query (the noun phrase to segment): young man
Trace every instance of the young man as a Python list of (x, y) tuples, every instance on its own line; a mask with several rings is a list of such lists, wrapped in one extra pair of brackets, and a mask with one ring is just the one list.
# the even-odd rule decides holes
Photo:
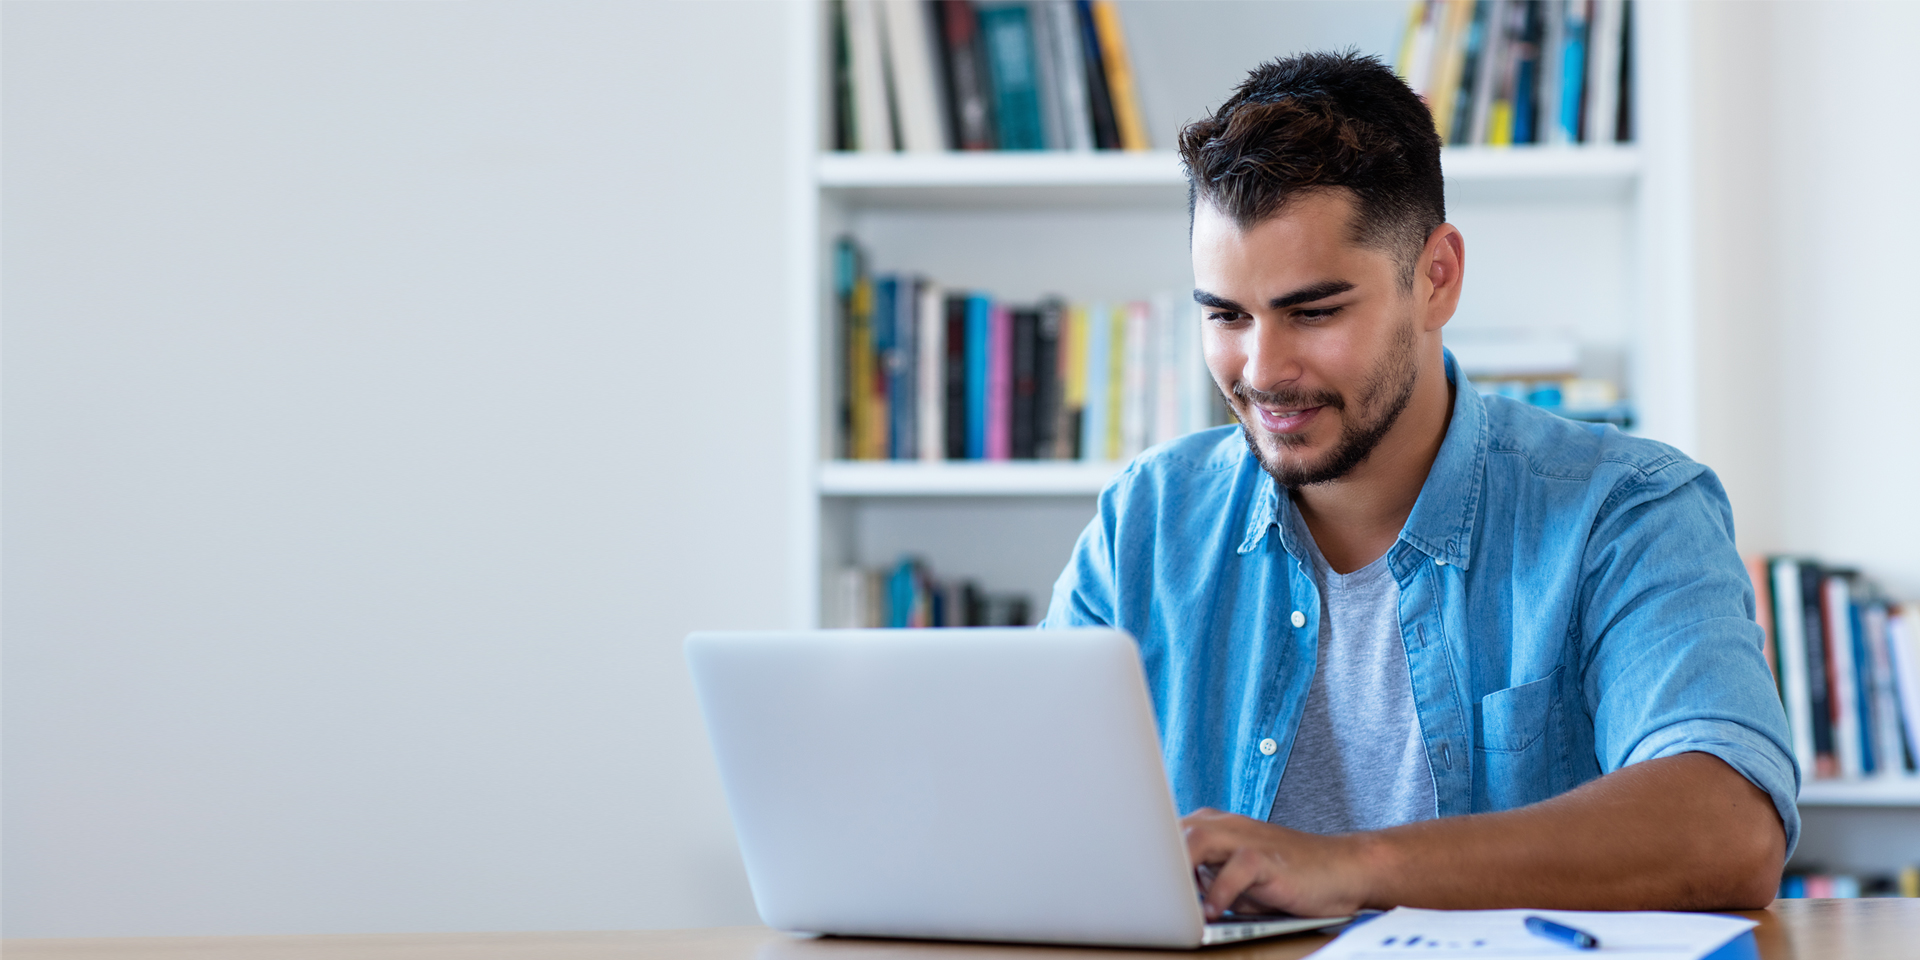
[(1798, 779), (1722, 489), (1711, 472), (1668, 446), (1475, 394), (1440, 341), (1463, 287), (1464, 239), (1445, 219), (1438, 141), (1428, 109), (1376, 59), (1310, 54), (1261, 66), (1214, 115), (1188, 126), (1179, 146), (1190, 177), (1192, 255), (1207, 366), (1241, 422), (1149, 450), (1108, 487), (1055, 590), (1047, 625), (1116, 625), (1139, 638), (1166, 760), (1208, 911), (1280, 909), (1313, 916), (1387, 906), (1723, 909), (1765, 906), (1798, 834)]

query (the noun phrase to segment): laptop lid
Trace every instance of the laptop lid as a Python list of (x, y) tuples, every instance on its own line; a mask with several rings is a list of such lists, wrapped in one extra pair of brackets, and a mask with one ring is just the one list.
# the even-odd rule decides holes
[(1184, 947), (1200, 944), (1204, 925), (1158, 746), (1157, 730), (1133, 640), (1118, 630), (964, 629), (692, 634), (686, 650), (760, 916), (772, 928), (855, 935)]

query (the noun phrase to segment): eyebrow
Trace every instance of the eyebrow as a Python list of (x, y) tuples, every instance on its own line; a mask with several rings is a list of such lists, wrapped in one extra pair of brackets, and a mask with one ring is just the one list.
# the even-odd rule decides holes
[[(1354, 289), (1355, 283), (1341, 280), (1328, 280), (1301, 288), (1283, 296), (1272, 298), (1268, 303), (1268, 308), (1278, 310), (1331, 297)], [(1239, 303), (1196, 288), (1193, 292), (1193, 301), (1203, 306), (1240, 312), (1247, 312)]]

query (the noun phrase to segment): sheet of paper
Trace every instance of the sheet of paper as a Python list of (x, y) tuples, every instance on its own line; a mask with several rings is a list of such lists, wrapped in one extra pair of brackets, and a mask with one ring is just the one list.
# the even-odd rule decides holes
[[(1314, 955), (1316, 960), (1395, 960), (1414, 956), (1442, 960), (1449, 958), (1497, 958), (1501, 960), (1558, 960), (1628, 954), (1639, 960), (1699, 960), (1757, 924), (1752, 921), (1726, 915), (1652, 912), (1598, 912), (1535, 910), (1452, 911), (1397, 908), (1349, 930)], [(1532, 934), (1523, 926), (1526, 917), (1535, 915), (1594, 934), (1600, 940), (1600, 949), (1586, 951)]]

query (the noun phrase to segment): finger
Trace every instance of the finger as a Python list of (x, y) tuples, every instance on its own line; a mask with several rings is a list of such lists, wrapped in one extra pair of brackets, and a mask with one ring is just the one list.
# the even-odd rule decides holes
[(1259, 824), (1247, 818), (1231, 814), (1218, 814), (1213, 818), (1197, 819), (1197, 814), (1184, 821), (1183, 837), (1187, 846), (1190, 863), (1195, 865), (1216, 864), (1225, 861), (1257, 834)]
[(1215, 871), (1215, 875), (1204, 896), (1204, 907), (1208, 919), (1216, 919), (1238, 901), (1255, 885), (1265, 880), (1264, 858), (1250, 850), (1244, 848), (1235, 852)]

